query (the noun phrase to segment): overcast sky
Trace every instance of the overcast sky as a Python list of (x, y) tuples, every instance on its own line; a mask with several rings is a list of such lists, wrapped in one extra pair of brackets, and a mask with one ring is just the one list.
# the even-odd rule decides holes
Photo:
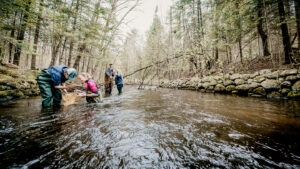
[(166, 23), (166, 18), (171, 5), (175, 1), (173, 0), (141, 0), (141, 5), (138, 6), (135, 11), (134, 11), (128, 15), (127, 20), (127, 21), (131, 21), (124, 27), (123, 33), (130, 31), (132, 29), (137, 29), (139, 33), (139, 34), (144, 36), (146, 31), (147, 31), (152, 23), (155, 10), (156, 6), (158, 6), (158, 14), (161, 20), (165, 25)]

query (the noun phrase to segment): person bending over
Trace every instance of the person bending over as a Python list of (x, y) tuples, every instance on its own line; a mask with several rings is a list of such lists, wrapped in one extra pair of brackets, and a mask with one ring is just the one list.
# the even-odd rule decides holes
[[(90, 75), (86, 73), (83, 73), (78, 76), (78, 77), (82, 83), (86, 83), (87, 84), (86, 86), (85, 93), (79, 93), (79, 96), (82, 97), (86, 97), (86, 101), (89, 103), (98, 103), (103, 101), (102, 96), (100, 91), (98, 91), (98, 88), (94, 80), (93, 81)], [(76, 92), (81, 92), (80, 90), (76, 90)]]
[(42, 70), (39, 75), (38, 75), (36, 80), (39, 86), (40, 91), (42, 99), (42, 106), (45, 107), (50, 107), (52, 103), (52, 97), (54, 106), (57, 106), (61, 104), (62, 97), (62, 93), (61, 90), (64, 90), (66, 93), (66, 89), (70, 89), (75, 87), (75, 85), (74, 84), (66, 86), (65, 83), (68, 80), (74, 80), (77, 74), (76, 70), (74, 68), (70, 68), (66, 66), (52, 66), (52, 67)]

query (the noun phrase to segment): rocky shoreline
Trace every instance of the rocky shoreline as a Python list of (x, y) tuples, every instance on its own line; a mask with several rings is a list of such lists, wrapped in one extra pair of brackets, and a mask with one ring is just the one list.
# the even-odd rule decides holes
[(40, 94), (38, 86), (35, 80), (38, 74), (38, 71), (28, 70), (23, 70), (6, 66), (1, 65), (0, 68), (0, 102), (2, 101), (6, 101), (15, 98), (22, 98), (30, 96), (36, 96)]
[(300, 69), (295, 69), (281, 70), (273, 71), (269, 69), (265, 69), (251, 74), (240, 74), (234, 73), (224, 74), (220, 74), (213, 76), (208, 76), (201, 78), (178, 79), (171, 81), (162, 81), (159, 86), (163, 88), (172, 88), (190, 90), (196, 90), (202, 92), (224, 93), (258, 97), (278, 98), (285, 99), (289, 98), (292, 99), (300, 99)]

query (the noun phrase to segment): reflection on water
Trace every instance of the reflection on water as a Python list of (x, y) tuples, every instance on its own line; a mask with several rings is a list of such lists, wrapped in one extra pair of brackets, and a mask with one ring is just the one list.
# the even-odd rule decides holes
[(230, 168), (248, 167), (253, 168), (300, 168), (300, 150), (299, 146), (300, 138), (300, 103), (296, 101), (270, 100), (259, 98), (236, 97), (225, 95), (206, 94), (190, 91), (183, 91), (164, 89), (139, 91), (132, 87), (126, 87), (123, 95), (115, 95), (105, 98), (104, 103), (88, 105), (83, 101), (79, 104), (60, 108), (56, 110), (41, 110), (39, 97), (13, 101), (1, 104), (0, 113), (0, 168), (16, 168), (27, 167), (40, 168), (44, 167), (55, 168), (181, 168), (205, 168), (209, 167)]

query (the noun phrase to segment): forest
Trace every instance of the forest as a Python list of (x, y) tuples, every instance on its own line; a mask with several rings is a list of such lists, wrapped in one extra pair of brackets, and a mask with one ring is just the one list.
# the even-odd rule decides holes
[(300, 168), (300, 0), (0, 0), (0, 169), (11, 168), (76, 168), (134, 168), (182, 169), (199, 168)]
[(108, 63), (112, 62), (117, 67), (121, 69), (128, 82), (136, 83), (142, 81), (150, 83), (158, 83), (163, 79), (171, 80), (195, 76), (200, 77), (220, 72), (224, 73), (233, 72), (249, 72), (266, 68), (271, 69), (277, 69), (295, 67), (299, 67), (300, 29), (300, 14), (299, 1), (295, 0), (175, 0), (170, 8), (164, 23), (158, 14), (158, 8), (155, 9), (152, 24), (146, 33), (146, 39), (142, 39), (143, 32), (138, 32), (135, 28), (124, 34), (121, 25), (128, 24), (126, 18), (132, 11), (136, 10), (143, 1), (138, 0), (0, 0), (0, 54), (2, 62), (11, 63), (22, 69), (40, 70), (53, 65), (66, 65), (74, 68), (81, 72), (90, 72), (99, 82), (103, 80), (104, 71)]

